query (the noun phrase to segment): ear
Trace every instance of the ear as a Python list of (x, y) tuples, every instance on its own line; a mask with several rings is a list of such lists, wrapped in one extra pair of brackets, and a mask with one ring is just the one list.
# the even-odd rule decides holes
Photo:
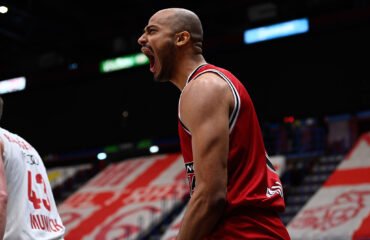
[(186, 44), (190, 41), (190, 33), (187, 31), (183, 31), (176, 34), (176, 40), (175, 44), (178, 46), (182, 46)]

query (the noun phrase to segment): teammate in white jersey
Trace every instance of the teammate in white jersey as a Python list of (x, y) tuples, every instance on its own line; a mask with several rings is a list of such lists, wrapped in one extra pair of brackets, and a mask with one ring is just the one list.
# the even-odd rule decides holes
[[(29, 143), (19, 136), (8, 131), (0, 127), (0, 239), (11, 240), (55, 240), (63, 239), (65, 228), (58, 213), (44, 164), (39, 154)], [(3, 101), (0, 96), (0, 118), (1, 118), (3, 107)]]

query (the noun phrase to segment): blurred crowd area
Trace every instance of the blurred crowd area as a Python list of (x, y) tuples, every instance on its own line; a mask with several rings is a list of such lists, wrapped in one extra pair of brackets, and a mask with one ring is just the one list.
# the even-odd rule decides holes
[(270, 155), (292, 155), (309, 154), (314, 153), (323, 155), (334, 154), (344, 154), (348, 152), (355, 142), (358, 137), (363, 133), (370, 130), (370, 111), (368, 112), (362, 112), (355, 114), (345, 114), (325, 117), (322, 119), (314, 118), (296, 119), (292, 116), (287, 117), (280, 123), (264, 122), (261, 127), (263, 132), (266, 148)]

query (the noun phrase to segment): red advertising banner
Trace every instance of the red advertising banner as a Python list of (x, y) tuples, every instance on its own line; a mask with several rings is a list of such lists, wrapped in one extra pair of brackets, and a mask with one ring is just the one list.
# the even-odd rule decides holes
[(175, 206), (189, 192), (186, 182), (183, 162), (181, 154), (170, 154), (166, 155), (160, 155), (138, 158), (127, 160), (117, 164), (112, 164), (105, 169), (75, 193), (59, 206), (59, 211), (66, 229), (65, 240), (85, 239), (83, 240), (102, 239), (106, 240), (113, 239), (133, 239), (145, 231), (158, 221), (166, 212)]
[(362, 136), (350, 152), (332, 175), (328, 179), (323, 186), (309, 201), (289, 224), (288, 229), (292, 239), (312, 240), (317, 239), (354, 239), (358, 240), (363, 239), (370, 239), (370, 132)]

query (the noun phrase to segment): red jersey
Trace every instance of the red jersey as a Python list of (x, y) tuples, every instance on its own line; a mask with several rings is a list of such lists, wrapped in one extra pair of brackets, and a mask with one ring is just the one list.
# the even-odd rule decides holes
[[(262, 133), (252, 101), (247, 91), (242, 83), (232, 74), (228, 71), (210, 64), (206, 64), (200, 66), (192, 72), (186, 82), (195, 81), (198, 76), (205, 73), (212, 73), (216, 74), (227, 82), (231, 89), (234, 97), (234, 108), (229, 121), (229, 148), (227, 168), (228, 173), (227, 196), (227, 203), (225, 215), (215, 230), (207, 239), (282, 239), (290, 239), (289, 235), (277, 212), (285, 210), (282, 186), (278, 175), (269, 161), (264, 145)], [(181, 117), (179, 114), (179, 134), (182, 151), (191, 194), (196, 185), (196, 181), (193, 166), (192, 143), (191, 145), (192, 138), (191, 133), (181, 121)], [(179, 103), (181, 105), (181, 97)]]

